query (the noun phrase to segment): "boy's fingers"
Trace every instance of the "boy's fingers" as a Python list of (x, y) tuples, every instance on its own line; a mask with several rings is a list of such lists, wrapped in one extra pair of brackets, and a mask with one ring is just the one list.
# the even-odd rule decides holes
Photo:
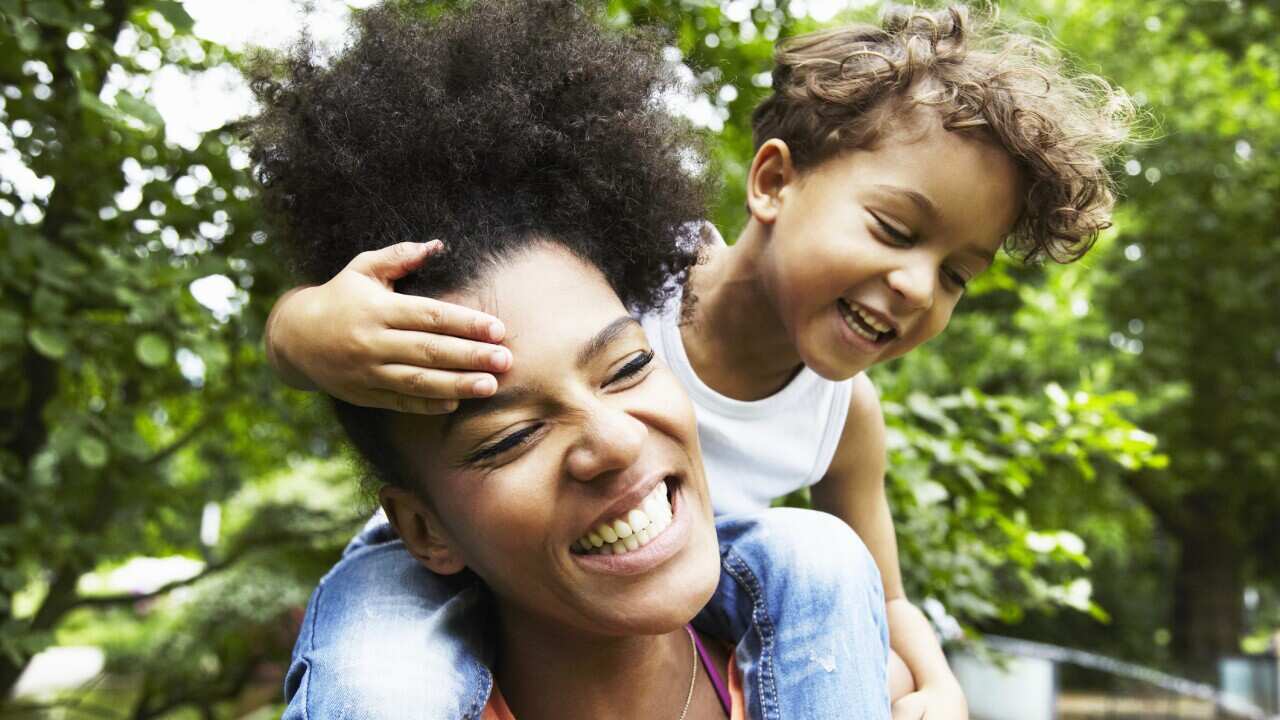
[(500, 342), (506, 333), (502, 322), (491, 315), (459, 305), (419, 296), (398, 295), (384, 319), (387, 325), (397, 329), (422, 331), (494, 343)]
[(390, 391), (373, 391), (363, 404), (369, 406), (408, 414), (435, 415), (447, 414), (457, 409), (458, 400), (430, 399), (410, 396)]
[(404, 365), (391, 364), (380, 367), (377, 371), (377, 383), (382, 389), (406, 396), (436, 400), (458, 400), (489, 396), (496, 392), (497, 382), (494, 376), (484, 373), (455, 372)]
[(385, 363), (397, 363), (431, 369), (452, 370), (471, 370), (493, 372), (504, 372), (510, 369), (512, 360), (510, 351), (504, 347), (445, 335), (397, 330), (390, 330), (385, 335), (388, 345), (379, 352)]
[(438, 239), (426, 243), (414, 242), (402, 242), (377, 250), (361, 252), (349, 263), (348, 268), (382, 281), (389, 283), (404, 276), (421, 265), (425, 259), (442, 248), (442, 244)]

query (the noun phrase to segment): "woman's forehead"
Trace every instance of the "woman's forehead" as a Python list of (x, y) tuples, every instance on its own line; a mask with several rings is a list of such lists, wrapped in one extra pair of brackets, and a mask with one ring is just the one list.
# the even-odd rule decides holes
[(626, 312), (622, 302), (599, 270), (558, 245), (542, 243), (498, 265), (481, 281), (465, 291), (448, 294), (441, 299), (477, 309), (497, 317), (507, 329), (504, 343), (512, 352), (518, 365), (520, 351), (534, 351), (550, 347), (569, 352), (571, 347), (587, 340), (602, 328)]

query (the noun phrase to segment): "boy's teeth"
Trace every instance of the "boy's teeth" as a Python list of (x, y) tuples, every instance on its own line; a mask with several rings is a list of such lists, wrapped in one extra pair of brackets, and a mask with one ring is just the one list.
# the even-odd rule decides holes
[[(850, 329), (861, 337), (873, 342), (878, 342), (885, 333), (889, 332), (891, 328), (862, 310), (842, 299), (838, 304), (842, 318)], [(875, 332), (869, 331), (867, 327), (872, 328)], [(855, 312), (858, 319), (854, 319)], [(857, 322), (860, 318), (862, 323)], [(861, 324), (865, 322), (866, 327)]]
[(867, 313), (860, 308), (855, 308), (858, 314), (863, 320), (865, 322), (879, 333), (883, 333), (889, 331), (891, 327), (881, 322), (873, 316)]
[(670, 524), (672, 517), (671, 507), (666, 495), (667, 487), (665, 482), (661, 482), (637, 507), (627, 512), (623, 517), (608, 523), (601, 523), (574, 544), (576, 548), (588, 553), (605, 554), (622, 554), (639, 548), (647, 544)]

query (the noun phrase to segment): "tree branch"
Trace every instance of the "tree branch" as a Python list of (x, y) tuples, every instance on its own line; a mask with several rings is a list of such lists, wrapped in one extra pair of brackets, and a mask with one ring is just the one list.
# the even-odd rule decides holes
[(206, 429), (222, 417), (222, 411), (207, 412), (203, 418), (177, 439), (142, 462), (143, 467), (149, 467), (157, 465), (163, 462), (194, 440)]

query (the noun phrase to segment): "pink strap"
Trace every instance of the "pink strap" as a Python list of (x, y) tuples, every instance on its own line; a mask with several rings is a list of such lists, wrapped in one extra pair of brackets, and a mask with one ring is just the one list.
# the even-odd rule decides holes
[(727, 716), (731, 711), (731, 699), (727, 687), (713, 661), (706, 650), (697, 632), (690, 626), (686, 624), (686, 629), (692, 637), (699, 657), (704, 668), (712, 683), (723, 709)]

